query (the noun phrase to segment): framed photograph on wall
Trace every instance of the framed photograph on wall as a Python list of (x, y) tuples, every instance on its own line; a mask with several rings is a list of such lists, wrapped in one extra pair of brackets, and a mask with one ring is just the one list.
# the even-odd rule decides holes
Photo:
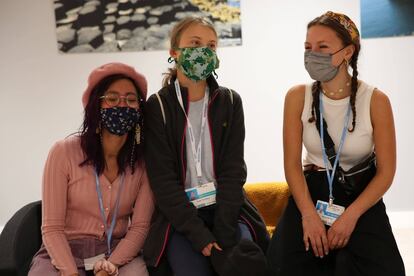
[(58, 50), (62, 53), (112, 52), (129, 51), (165, 50), (169, 48), (169, 33), (175, 23), (181, 19), (190, 16), (206, 17), (214, 24), (219, 36), (219, 46), (233, 46), (242, 44), (240, 12), (240, 0), (101, 0), (54, 0)]

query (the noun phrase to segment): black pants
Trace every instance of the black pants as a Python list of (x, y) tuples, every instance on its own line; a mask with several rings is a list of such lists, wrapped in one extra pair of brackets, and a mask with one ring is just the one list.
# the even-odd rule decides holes
[[(305, 251), (301, 215), (292, 197), (290, 197), (287, 207), (272, 238), (267, 254), (268, 262), (271, 271), (270, 275), (281, 276), (298, 276), (302, 275), (323, 276), (363, 276), (405, 276), (404, 265), (395, 241), (382, 199), (360, 217), (346, 247), (341, 249), (330, 251), (329, 255), (321, 259), (314, 256), (313, 250)], [(318, 199), (328, 201), (329, 192), (326, 177), (326, 172), (312, 172), (306, 174), (306, 180), (314, 205)], [(335, 203), (346, 207), (350, 205), (354, 199), (347, 195), (338, 182), (333, 184), (333, 194), (335, 198)]]

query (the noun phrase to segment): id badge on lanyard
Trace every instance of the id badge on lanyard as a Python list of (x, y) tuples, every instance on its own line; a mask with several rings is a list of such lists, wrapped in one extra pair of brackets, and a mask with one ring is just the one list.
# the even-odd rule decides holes
[(187, 122), (187, 127), (189, 135), (192, 153), (193, 160), (194, 160), (198, 183), (197, 184), (198, 186), (194, 188), (190, 188), (185, 190), (188, 198), (198, 209), (205, 206), (211, 205), (215, 203), (216, 190), (214, 182), (205, 183), (201, 183), (202, 175), (202, 139), (207, 121), (208, 113), (209, 90), (207, 86), (206, 88), (203, 103), (200, 137), (197, 147), (195, 141), (194, 130), (192, 125), (186, 113), (183, 102), (182, 95), (178, 79), (174, 82), (177, 98), (186, 118)]
[(324, 201), (318, 200), (316, 204), (316, 210), (322, 221), (325, 225), (331, 226), (336, 220), (345, 210), (346, 209), (342, 206), (333, 204), (330, 204)]
[[(209, 90), (207, 86), (205, 92), (203, 101), (202, 118), (201, 125), (200, 138), (197, 146), (195, 145), (195, 141), (194, 130), (192, 125), (186, 113), (184, 106), (180, 86), (177, 78), (174, 84), (175, 84), (175, 88), (177, 97), (180, 105), (183, 111), (187, 121), (187, 127), (190, 139), (192, 154), (196, 168), (197, 177), (199, 180), (202, 176), (202, 165), (201, 167), (202, 155), (201, 144), (207, 120), (208, 105), (209, 97)], [(202, 184), (201, 182), (197, 184)]]
[(322, 149), (322, 155), (326, 169), (327, 179), (329, 187), (329, 201), (327, 202), (319, 200), (316, 205), (316, 208), (321, 219), (326, 225), (332, 225), (335, 220), (344, 212), (345, 208), (339, 205), (332, 204), (334, 200), (333, 193), (333, 183), (337, 166), (338, 168), (339, 159), (346, 136), (350, 114), (351, 108), (349, 103), (348, 105), (347, 112), (345, 118), (340, 142), (337, 154), (335, 158), (333, 167), (331, 173), (329, 170), (329, 163), (326, 151), (324, 140), (323, 115), (324, 109), (323, 107), (322, 94), (320, 92), (319, 99), (319, 106), (320, 116), (319, 120), (320, 126), (320, 137)]
[(196, 187), (190, 188), (185, 190), (187, 196), (190, 201), (196, 208), (200, 208), (212, 205), (216, 203), (216, 188), (214, 182), (210, 182), (208, 183), (202, 184)]

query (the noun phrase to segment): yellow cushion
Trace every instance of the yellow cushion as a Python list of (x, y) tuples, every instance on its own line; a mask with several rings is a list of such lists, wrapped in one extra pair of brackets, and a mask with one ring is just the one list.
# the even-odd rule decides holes
[(288, 198), (290, 194), (289, 189), (287, 183), (283, 182), (263, 182), (259, 183), (248, 183), (244, 185), (244, 188), (250, 201), (257, 207), (265, 222), (268, 231), (271, 235), (273, 233), (279, 220), (281, 215), (286, 207)]

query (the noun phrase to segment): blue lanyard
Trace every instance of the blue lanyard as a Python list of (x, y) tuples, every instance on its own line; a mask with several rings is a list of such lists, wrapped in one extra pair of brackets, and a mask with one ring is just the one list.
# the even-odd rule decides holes
[(326, 170), (327, 177), (329, 188), (329, 205), (332, 205), (334, 199), (332, 191), (333, 191), (333, 182), (335, 174), (336, 169), (339, 162), (339, 158), (345, 139), (347, 131), (351, 107), (349, 103), (348, 105), (347, 113), (344, 121), (344, 125), (338, 150), (338, 152), (336, 155), (331, 174), (328, 169), (329, 165), (328, 158), (326, 154), (326, 150), (324, 142), (323, 116), (323, 110), (322, 93), (320, 93), (319, 98), (320, 121), (320, 136), (322, 148), (322, 154)]
[(124, 172), (121, 177), (121, 183), (119, 188), (115, 205), (114, 211), (112, 215), (112, 219), (110, 227), (108, 229), (108, 226), (105, 215), (103, 203), (103, 198), (102, 193), (100, 187), (100, 183), (98, 174), (96, 170), (95, 169), (96, 185), (96, 189), (98, 196), (99, 205), (101, 214), (105, 229), (105, 233), (107, 237), (107, 245), (108, 249), (107, 254), (108, 257), (111, 253), (111, 241), (114, 228), (116, 223), (116, 219), (119, 207), (120, 197), (124, 185), (124, 181), (125, 175)]

